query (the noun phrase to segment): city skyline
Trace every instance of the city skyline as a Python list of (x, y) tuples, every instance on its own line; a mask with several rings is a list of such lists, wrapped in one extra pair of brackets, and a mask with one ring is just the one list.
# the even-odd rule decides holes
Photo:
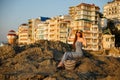
[(9, 30), (13, 29), (13, 30), (17, 31), (18, 27), (23, 23), (27, 23), (28, 21), (28, 19), (35, 18), (37, 18), (41, 16), (49, 17), (53, 17), (59, 15), (63, 15), (68, 14), (69, 8), (70, 6), (74, 6), (79, 4), (82, 3), (95, 4), (95, 5), (100, 7), (100, 12), (104, 11), (102, 9), (105, 4), (107, 4), (108, 1), (111, 1), (109, 0), (104, 1), (94, 0), (83, 0), (85, 1), (81, 0), (77, 1), (77, 0), (72, 1), (66, 0), (67, 1), (59, 0), (61, 1), (52, 0), (54, 1), (42, 0), (33, 0), (35, 1), (29, 0), (10, 0), (12, 1), (5, 0), (1, 0), (0, 3), (0, 7), (1, 13), (0, 18), (1, 16), (0, 20), (1, 24), (0, 22), (0, 42), (3, 41), (7, 41), (7, 37), (6, 37)]

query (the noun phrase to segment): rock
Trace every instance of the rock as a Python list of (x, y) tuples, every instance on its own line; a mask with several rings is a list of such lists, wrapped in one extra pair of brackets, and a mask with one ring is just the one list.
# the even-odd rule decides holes
[(0, 47), (0, 60), (2, 60), (14, 57), (15, 56), (15, 52), (12, 46), (5, 45), (7, 46)]
[(56, 80), (56, 78), (48, 77), (44, 79), (42, 80)]
[(45, 49), (44, 52), (43, 57), (47, 59), (49, 58), (50, 59), (54, 58), (53, 57), (53, 52), (54, 51), (50, 50)]
[(43, 53), (41, 49), (42, 48), (36, 47), (34, 48), (30, 48), (24, 51), (16, 56), (15, 55), (14, 61), (18, 62), (19, 63), (26, 62), (24, 61), (28, 62), (39, 61), (42, 57)]
[(33, 73), (23, 73), (17, 76), (17, 80), (32, 80), (30, 79), (36, 75)]
[(31, 79), (36, 80), (43, 80), (45, 76), (38, 74), (36, 75)]
[(67, 71), (63, 73), (65, 78), (76, 80), (80, 79), (79, 78), (79, 76), (73, 71), (75, 70), (71, 71)]
[(52, 60), (44, 60), (43, 62), (39, 63), (38, 73), (39, 72), (46, 74), (44, 73), (48, 74), (52, 74), (55, 73), (56, 69), (56, 62), (55, 62)]
[(92, 70), (93, 65), (94, 66), (93, 62), (89, 59), (88, 58), (84, 58), (82, 61), (82, 63), (78, 66), (77, 71), (80, 72), (84, 73), (89, 72), (93, 71)]
[(43, 40), (39, 41), (34, 44), (26, 45), (22, 47), (16, 46), (14, 48), (10, 46), (4, 46), (4, 48), (0, 47), (0, 80), (120, 80), (120, 76), (119, 78), (120, 72), (120, 58), (113, 57), (109, 56), (101, 56), (93, 55), (89, 52), (85, 51), (84, 53), (85, 53), (84, 57), (81, 58), (77, 60), (77, 64), (73, 70), (65, 70), (67, 69), (57, 70), (56, 68), (58, 63), (61, 59), (63, 55), (66, 51), (70, 51), (73, 50), (71, 45), (63, 43), (59, 41), (52, 41)]
[(56, 50), (53, 50), (53, 54), (54, 58), (56, 61), (60, 61), (63, 55), (63, 53)]

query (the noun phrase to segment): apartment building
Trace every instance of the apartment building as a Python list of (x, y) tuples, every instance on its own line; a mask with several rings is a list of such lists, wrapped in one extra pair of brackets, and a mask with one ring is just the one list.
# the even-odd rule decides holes
[(104, 5), (103, 9), (103, 13), (104, 17), (106, 17), (108, 19), (119, 19), (120, 21), (120, 10), (119, 12), (120, 8), (120, 0), (114, 0), (110, 2), (109, 2), (105, 5)]
[(75, 20), (80, 19), (84, 19), (93, 21), (93, 24), (98, 24), (99, 12), (100, 8), (97, 6), (93, 4), (82, 3), (76, 6), (73, 6), (69, 7), (69, 15)]
[(36, 39), (35, 37), (36, 41), (39, 40), (47, 40), (48, 36), (48, 23), (44, 21), (41, 21), (38, 25), (36, 31)]
[(58, 16), (54, 17), (49, 20), (48, 21), (49, 25), (48, 23), (48, 40), (59, 41), (61, 41), (65, 43), (67, 42), (68, 32), (68, 28), (70, 27), (70, 23), (71, 17), (69, 15), (66, 15), (62, 16)]
[(68, 40), (68, 43), (71, 44), (74, 42), (71, 40), (73, 38), (74, 40), (76, 30), (82, 30), (84, 33), (87, 43), (87, 47), (84, 48), (87, 50), (97, 50), (95, 51), (102, 49), (102, 44), (101, 46), (102, 42), (101, 44), (102, 40), (102, 32), (99, 30), (98, 25), (93, 25), (91, 21), (82, 20), (80, 21), (72, 21), (71, 26), (71, 30), (69, 34), (69, 37), (72, 38)]
[(40, 24), (40, 19), (38, 18), (34, 19), (29, 19), (28, 22), (28, 29), (29, 27), (28, 31), (30, 43), (34, 43), (36, 40), (36, 32), (39, 22)]
[(68, 15), (64, 15), (63, 17), (62, 15), (59, 23), (60, 25), (60, 41), (64, 42), (65, 43), (69, 42), (68, 41), (67, 39), (68, 37), (70, 25), (71, 19), (72, 18)]
[[(99, 21), (99, 9), (100, 9), (99, 7), (94, 5), (95, 4), (90, 4), (82, 3), (76, 6), (73, 6), (69, 8), (69, 13), (72, 18), (71, 24), (70, 27), (70, 31), (69, 36), (70, 38), (74, 38), (76, 30), (78, 30), (78, 29), (83, 31), (85, 35), (85, 37), (87, 41), (87, 47), (84, 47), (84, 49), (89, 50), (97, 50), (95, 51), (102, 49), (101, 43), (102, 41), (102, 32), (100, 28), (99, 28), (100, 26), (98, 25)], [(74, 42), (70, 39), (68, 39), (68, 43), (72, 44)]]
[(59, 28), (59, 23), (58, 25), (59, 21), (58, 17), (54, 17), (49, 20), (47, 21), (49, 22), (48, 27), (48, 40), (56, 41), (60, 40), (59, 36), (60, 37), (59, 35), (60, 29)]
[(100, 20), (100, 24), (101, 28), (107, 27), (107, 21), (109, 21), (105, 18), (101, 18)]
[(115, 36), (113, 35), (109, 35), (105, 34), (104, 36), (103, 34), (102, 44), (103, 42), (102, 46), (103, 44), (103, 49), (108, 49), (116, 47), (115, 46)]
[(28, 33), (28, 24), (21, 24), (18, 29), (18, 44), (29, 44), (30, 43)]

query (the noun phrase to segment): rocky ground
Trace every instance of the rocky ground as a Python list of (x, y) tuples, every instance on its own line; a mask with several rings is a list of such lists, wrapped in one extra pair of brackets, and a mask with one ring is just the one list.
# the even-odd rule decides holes
[(84, 51), (84, 57), (80, 58), (77, 62), (74, 70), (71, 70), (69, 71), (65, 69), (59, 70), (56, 69), (56, 67), (62, 56), (66, 51), (71, 51), (72, 49), (71, 45), (66, 44), (61, 42), (48, 41), (42, 40), (44, 41), (39, 41), (34, 44), (23, 46), (21, 47), (17, 46), (11, 47), (13, 46), (6, 46), (0, 47), (0, 80), (120, 80), (120, 58), (104, 56), (98, 56), (88, 53), (90, 52)]

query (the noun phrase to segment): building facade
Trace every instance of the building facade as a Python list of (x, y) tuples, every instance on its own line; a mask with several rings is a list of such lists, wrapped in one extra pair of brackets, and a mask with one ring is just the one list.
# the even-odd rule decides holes
[(70, 40), (73, 39), (74, 39), (76, 30), (82, 30), (84, 33), (87, 43), (87, 47), (86, 47), (83, 49), (90, 50), (95, 50), (96, 51), (102, 49), (102, 44), (101, 46), (102, 42), (102, 33), (100, 29), (99, 31), (98, 25), (93, 25), (91, 21), (88, 21), (83, 20), (79, 21), (73, 21), (71, 24), (71, 30), (69, 34), (70, 39), (69, 39), (68, 38), (68, 43), (71, 44), (73, 43), (73, 40)]
[(70, 28), (70, 23), (71, 17), (69, 15), (65, 15), (63, 16), (57, 16), (52, 18), (48, 20), (48, 40), (59, 41), (63, 41), (61, 42), (67, 43), (68, 31), (69, 26)]
[(59, 18), (58, 17), (54, 17), (52, 18), (47, 22), (49, 23), (48, 26), (48, 40), (55, 41), (56, 41), (60, 40), (59, 35), (60, 30), (59, 27)]
[(25, 44), (29, 44), (30, 43), (28, 33), (28, 24), (21, 24), (18, 29), (18, 44), (22, 44), (20, 45)]
[(72, 19), (76, 20), (80, 19), (84, 19), (93, 21), (93, 24), (98, 24), (99, 10), (101, 9), (99, 7), (93, 4), (82, 3), (76, 6), (69, 7), (69, 14), (72, 18)]
[(116, 47), (115, 46), (115, 36), (113, 35), (109, 35), (105, 34), (107, 35), (103, 35), (102, 44), (103, 42), (102, 46), (103, 44), (103, 49), (108, 49)]
[(16, 43), (17, 36), (15, 31), (14, 30), (10, 30), (7, 35), (8, 43), (12, 45)]
[(40, 25), (40, 19), (38, 18), (34, 19), (29, 19), (28, 22), (28, 32), (29, 36), (28, 34), (30, 43), (34, 43), (36, 40), (36, 32), (38, 25), (39, 23)]
[(102, 49), (102, 45), (101, 47), (102, 41), (102, 32), (100, 28), (99, 28), (100, 26), (98, 25), (99, 21), (99, 12), (100, 8), (97, 6), (93, 4), (90, 4), (82, 3), (76, 6), (70, 7), (69, 9), (69, 13), (72, 18), (71, 24), (70, 27), (70, 31), (69, 35), (70, 39), (67, 40), (69, 41), (67, 42), (71, 44), (73, 43), (73, 39), (72, 41), (71, 38), (73, 38), (75, 37), (75, 34), (76, 30), (82, 30), (84, 32), (86, 40), (87, 40), (87, 47), (84, 47), (84, 49), (89, 50), (97, 50), (95, 51)]
[(41, 21), (38, 25), (36, 31), (36, 39), (35, 37), (36, 41), (39, 40), (47, 40), (48, 32), (48, 23), (47, 22), (43, 22)]
[(71, 17), (69, 15), (66, 15), (62, 16), (59, 23), (60, 25), (60, 41), (66, 43), (68, 43), (68, 39), (67, 39), (69, 34), (69, 30), (71, 21)]
[(113, 0), (112, 2), (108, 2), (103, 8), (103, 13), (104, 17), (106, 17), (108, 19), (119, 19), (120, 21), (120, 10), (119, 12), (120, 8), (120, 0)]

